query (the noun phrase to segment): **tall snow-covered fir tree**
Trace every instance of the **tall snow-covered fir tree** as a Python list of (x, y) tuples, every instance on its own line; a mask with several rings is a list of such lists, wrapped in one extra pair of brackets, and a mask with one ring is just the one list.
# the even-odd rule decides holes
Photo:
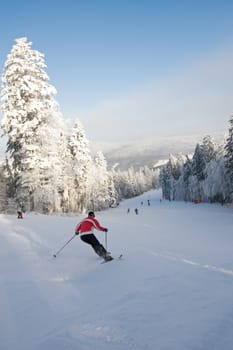
[(80, 121), (76, 121), (70, 135), (68, 139), (68, 148), (70, 156), (70, 161), (68, 165), (69, 172), (70, 186), (72, 190), (70, 194), (70, 211), (85, 211), (90, 205), (90, 186), (92, 175), (93, 161), (90, 153), (89, 142), (86, 137), (86, 135), (82, 124)]
[(207, 136), (204, 136), (202, 144), (203, 153), (205, 160), (206, 163), (208, 163), (212, 160), (216, 160), (218, 149), (218, 148), (213, 139), (210, 135), (205, 135)]
[(23, 203), (27, 210), (37, 210), (38, 208), (44, 211), (57, 210), (60, 205), (60, 196), (57, 189), (61, 176), (62, 168), (60, 159), (58, 153), (60, 138), (64, 125), (59, 110), (59, 106), (55, 99), (56, 90), (49, 82), (49, 78), (45, 70), (44, 55), (37, 51), (31, 48), (32, 43), (27, 41), (27, 38), (18, 38), (6, 60), (2, 77), (2, 91), (1, 96), (2, 100), (1, 109), (3, 116), (1, 127), (4, 135), (8, 137), (7, 148), (7, 155), (11, 169), (11, 191), (17, 203)]
[(205, 170), (206, 164), (204, 152), (202, 146), (198, 143), (196, 146), (193, 157), (192, 164), (192, 171), (194, 176), (195, 174), (199, 182), (205, 179), (206, 175)]
[(109, 188), (110, 185), (109, 180), (110, 182), (109, 174), (107, 168), (107, 162), (102, 152), (98, 151), (95, 157), (95, 165), (93, 175), (93, 179), (91, 187), (92, 188), (91, 193), (91, 199), (93, 202), (93, 206), (97, 209), (103, 208), (107, 208), (112, 205), (111, 204), (112, 199), (111, 198)]
[(192, 200), (192, 196), (190, 186), (192, 175), (192, 159), (190, 159), (187, 155), (186, 157), (186, 161), (185, 161), (183, 166), (182, 187), (183, 197), (178, 198), (180, 199), (184, 199), (186, 201), (190, 201)]

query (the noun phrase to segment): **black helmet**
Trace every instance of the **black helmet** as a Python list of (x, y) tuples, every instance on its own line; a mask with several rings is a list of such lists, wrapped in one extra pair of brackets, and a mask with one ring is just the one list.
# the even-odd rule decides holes
[(88, 216), (92, 216), (95, 217), (95, 215), (93, 211), (89, 211)]

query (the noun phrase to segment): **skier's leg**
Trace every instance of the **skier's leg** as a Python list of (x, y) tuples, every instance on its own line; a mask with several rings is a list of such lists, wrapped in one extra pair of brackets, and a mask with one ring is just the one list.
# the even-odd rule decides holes
[(85, 235), (82, 235), (80, 236), (83, 241), (88, 244), (92, 246), (92, 247), (98, 256), (105, 257), (107, 253), (106, 249), (103, 247), (95, 236), (94, 234), (89, 234)]
[(107, 251), (106, 250), (103, 246), (104, 245), (99, 244), (95, 246), (93, 246), (93, 248), (97, 255), (102, 256), (100, 257), (105, 257), (107, 255)]
[(106, 250), (103, 246), (104, 245), (99, 244), (98, 246), (93, 247), (93, 248), (98, 255), (103, 258), (104, 258), (105, 261), (109, 261), (113, 260), (113, 258)]

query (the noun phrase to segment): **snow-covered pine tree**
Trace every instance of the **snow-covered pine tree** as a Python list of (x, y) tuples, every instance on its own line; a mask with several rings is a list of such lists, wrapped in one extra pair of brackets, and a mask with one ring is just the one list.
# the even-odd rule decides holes
[(122, 188), (121, 183), (122, 185), (122, 179), (123, 175), (122, 174), (118, 168), (118, 164), (114, 164), (111, 169), (111, 175), (114, 185), (114, 187), (116, 191), (118, 200), (120, 201), (123, 197)]
[(59, 158), (60, 162), (59, 167), (60, 173), (58, 173), (58, 191), (60, 195), (61, 200), (61, 204), (60, 202), (62, 212), (69, 212), (70, 208), (70, 195), (73, 191), (72, 185), (70, 182), (70, 172), (69, 172), (71, 160), (70, 155), (70, 153), (68, 149), (68, 130), (64, 128), (64, 130), (60, 130), (60, 135), (58, 149)]
[(107, 162), (102, 152), (103, 151), (98, 151), (95, 157), (95, 165), (93, 171), (92, 182), (91, 199), (96, 209), (106, 208), (110, 207), (113, 199), (111, 198), (112, 192), (110, 195), (110, 181), (109, 174), (107, 168)]
[(60, 200), (57, 188), (57, 180), (61, 173), (61, 169), (59, 157), (57, 152), (60, 132), (63, 128), (63, 124), (58, 105), (54, 98), (56, 91), (54, 87), (48, 82), (49, 78), (45, 70), (44, 55), (37, 51), (31, 48), (32, 43), (27, 41), (27, 38), (18, 38), (6, 60), (2, 77), (2, 102), (1, 109), (4, 115), (1, 125), (4, 135), (8, 136), (7, 149), (7, 156), (11, 158), (11, 182), (14, 189), (13, 195), (17, 203), (23, 203), (27, 210), (36, 210), (51, 211), (59, 209), (60, 204)]
[(203, 139), (201, 147), (202, 147), (204, 158), (206, 163), (208, 163), (212, 160), (216, 160), (217, 152), (217, 147), (213, 139), (210, 135), (206, 135)]
[(85, 131), (81, 122), (77, 120), (75, 123), (70, 135), (68, 139), (68, 148), (70, 155), (71, 161), (68, 168), (70, 188), (71, 190), (69, 194), (70, 200), (70, 210), (75, 212), (76, 211), (82, 212), (86, 210), (90, 206), (91, 196), (91, 191), (90, 186), (92, 182), (92, 177), (93, 161), (91, 155), (89, 146), (89, 142), (86, 137)]
[(175, 189), (174, 184), (176, 180), (180, 177), (180, 169), (177, 162), (177, 158), (171, 154), (170, 153), (169, 158), (169, 159), (165, 166), (162, 169), (160, 176), (160, 181), (162, 188), (163, 194), (163, 198), (171, 200), (175, 199), (174, 196), (175, 191), (173, 190)]
[(171, 187), (172, 178), (170, 164), (167, 162), (162, 168), (160, 172), (159, 179), (160, 185), (162, 189), (162, 194), (164, 199), (171, 200), (172, 186)]
[(227, 141), (225, 147), (225, 160), (226, 174), (225, 179), (226, 177), (226, 184), (228, 188), (229, 198), (229, 200), (233, 201), (233, 114), (230, 118), (229, 123), (230, 124), (228, 136)]
[(200, 144), (197, 144), (195, 149), (192, 161), (192, 169), (193, 175), (196, 175), (198, 180), (199, 181), (200, 181), (204, 180), (206, 176), (205, 169), (206, 165), (205, 156), (203, 150), (203, 149)]
[(220, 157), (215, 160), (214, 159), (207, 163), (206, 171), (207, 175), (206, 179), (204, 181), (202, 188), (203, 194), (203, 198), (205, 201), (212, 202), (220, 202), (222, 205), (225, 201), (229, 200), (229, 192), (226, 185), (225, 176), (225, 161), (224, 157)]
[[(199, 184), (200, 191), (202, 200), (207, 201), (213, 201), (213, 198), (217, 198), (220, 194), (219, 192), (215, 193), (213, 191), (214, 186), (213, 185), (212, 180), (213, 182), (213, 177), (212, 177), (214, 169), (216, 169), (216, 173), (214, 176), (214, 181), (216, 184), (219, 180), (217, 176), (217, 174), (221, 174), (219, 165), (221, 164), (217, 162), (217, 158), (219, 150), (219, 149), (210, 135), (208, 135), (203, 138), (202, 144), (200, 146), (202, 154), (203, 164), (203, 176), (204, 178)], [(220, 186), (219, 189), (220, 191)]]
[(0, 165), (0, 212), (5, 212), (7, 209), (8, 204), (7, 197), (7, 182), (6, 171), (5, 162), (1, 162)]
[(113, 172), (111, 171), (109, 171), (108, 174), (108, 191), (110, 199), (110, 207), (116, 207), (119, 203), (120, 197), (117, 192), (115, 185)]
[(190, 156), (186, 156), (186, 161), (184, 162), (182, 174), (183, 184), (183, 191), (184, 195), (183, 199), (186, 201), (191, 201), (192, 199), (190, 185), (192, 178), (192, 160), (188, 157)]

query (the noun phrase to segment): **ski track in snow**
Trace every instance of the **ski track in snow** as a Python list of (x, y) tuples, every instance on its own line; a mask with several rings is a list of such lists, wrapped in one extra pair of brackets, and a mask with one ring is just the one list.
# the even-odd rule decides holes
[(149, 250), (145, 248), (141, 250), (146, 253), (157, 257), (161, 257), (165, 259), (190, 265), (206, 269), (212, 271), (221, 273), (232, 276), (233, 278), (233, 270), (230, 270), (223, 268), (206, 264), (204, 265), (200, 263), (184, 258), (177, 257), (173, 255), (174, 254), (168, 252), (166, 253), (161, 253), (153, 251), (149, 251)]

